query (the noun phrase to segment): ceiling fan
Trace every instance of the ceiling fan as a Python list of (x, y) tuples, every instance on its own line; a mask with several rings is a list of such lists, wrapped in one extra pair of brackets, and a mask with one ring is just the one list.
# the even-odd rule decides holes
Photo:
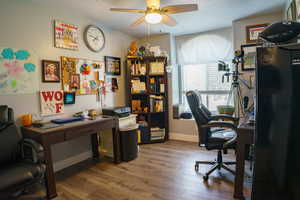
[(198, 5), (196, 4), (190, 4), (174, 5), (168, 6), (161, 8), (160, 5), (160, 0), (146, 0), (147, 6), (146, 10), (138, 9), (131, 9), (113, 8), (109, 9), (112, 11), (123, 12), (140, 13), (145, 15), (141, 17), (132, 24), (130, 25), (134, 27), (139, 25), (144, 22), (146, 22), (150, 24), (157, 24), (161, 22), (169, 26), (176, 26), (177, 23), (175, 19), (167, 15), (168, 14), (174, 14), (187, 12), (194, 11), (198, 10)]

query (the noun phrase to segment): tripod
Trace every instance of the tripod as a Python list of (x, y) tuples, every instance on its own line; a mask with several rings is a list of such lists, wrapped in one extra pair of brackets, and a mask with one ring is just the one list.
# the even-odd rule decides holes
[(225, 73), (222, 78), (222, 82), (224, 82), (224, 76), (227, 76), (227, 81), (229, 81), (229, 76), (233, 75), (232, 76), (232, 82), (229, 94), (227, 101), (227, 105), (229, 105), (231, 100), (233, 99), (235, 111), (235, 117), (239, 118), (243, 116), (244, 116), (245, 112), (244, 113), (243, 99), (240, 85), (240, 81), (246, 85), (248, 88), (248, 85), (239, 78), (240, 74), (241, 76), (242, 74), (238, 72), (238, 68), (239, 64), (241, 61), (241, 56), (236, 56), (233, 60), (233, 64), (235, 64), (235, 68), (234, 71)]

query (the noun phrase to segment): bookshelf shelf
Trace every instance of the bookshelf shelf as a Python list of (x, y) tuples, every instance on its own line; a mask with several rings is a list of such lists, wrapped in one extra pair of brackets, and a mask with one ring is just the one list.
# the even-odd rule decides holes
[[(141, 138), (148, 138), (148, 140), (142, 140), (140, 144), (148, 144), (165, 142), (169, 137), (168, 105), (168, 79), (166, 71), (167, 60), (166, 57), (131, 57), (127, 59), (127, 78), (128, 82), (127, 86), (128, 96), (128, 105), (132, 108), (132, 113), (138, 115), (138, 120), (143, 126), (140, 131), (140, 134), (146, 134)], [(142, 93), (133, 93), (133, 91), (139, 91), (139, 89), (147, 91)], [(156, 74), (150, 72), (159, 72)], [(137, 74), (142, 71), (141, 75)], [(163, 74), (159, 73), (163, 71)]]
[(166, 76), (163, 74), (149, 74), (150, 78), (152, 75), (153, 77), (158, 76)]

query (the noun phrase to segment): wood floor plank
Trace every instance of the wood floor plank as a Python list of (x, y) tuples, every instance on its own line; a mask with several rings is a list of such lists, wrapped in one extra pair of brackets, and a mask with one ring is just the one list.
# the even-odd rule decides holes
[[(202, 178), (202, 174), (209, 169), (209, 166), (200, 166), (200, 173), (194, 172), (194, 160), (214, 160), (216, 157), (216, 151), (208, 151), (201, 149), (194, 143), (174, 141), (169, 141), (165, 143), (145, 145), (140, 146), (138, 158), (134, 161), (122, 163), (118, 165), (108, 162), (93, 163), (76, 170), (69, 174), (64, 170), (58, 173), (57, 190), (59, 196), (54, 200), (201, 200), (233, 200), (233, 184), (234, 176), (224, 171), (220, 173), (214, 172), (207, 183), (203, 182)], [(235, 156), (232, 152), (224, 156), (224, 160), (234, 160)], [(250, 193), (250, 189), (245, 189), (246, 194)]]

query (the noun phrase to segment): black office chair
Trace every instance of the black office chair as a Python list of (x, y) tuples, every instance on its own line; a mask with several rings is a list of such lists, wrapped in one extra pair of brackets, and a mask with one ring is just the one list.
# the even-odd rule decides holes
[(203, 146), (203, 143), (207, 150), (218, 150), (217, 160), (213, 162), (209, 161), (195, 161), (195, 170), (198, 171), (199, 169), (199, 164), (206, 164), (213, 165), (211, 169), (202, 177), (206, 181), (211, 173), (217, 169), (220, 170), (222, 168), (234, 174), (236, 173), (226, 165), (232, 165), (236, 162), (223, 162), (222, 151), (229, 149), (235, 149), (235, 143), (237, 135), (235, 131), (237, 126), (232, 122), (220, 121), (214, 121), (205, 114), (201, 107), (200, 100), (198, 94), (194, 91), (190, 91), (186, 93), (189, 106), (192, 113), (195, 119), (198, 128), (199, 140), (199, 146)]
[(210, 112), (208, 108), (204, 105), (202, 100), (201, 93), (195, 91), (196, 95), (197, 94), (199, 101), (199, 106), (203, 112), (203, 113), (209, 121), (215, 120), (232, 121), (237, 127), (239, 120), (239, 118), (236, 118), (230, 115), (225, 114), (221, 114), (215, 115)]
[(0, 199), (3, 200), (10, 199), (17, 199), (17, 196), (23, 193), (29, 187), (36, 183), (41, 183), (44, 179), (44, 175), (46, 167), (42, 162), (43, 154), (43, 147), (39, 144), (32, 140), (28, 139), (23, 139), (16, 126), (14, 120), (13, 110), (4, 105), (0, 105)]

